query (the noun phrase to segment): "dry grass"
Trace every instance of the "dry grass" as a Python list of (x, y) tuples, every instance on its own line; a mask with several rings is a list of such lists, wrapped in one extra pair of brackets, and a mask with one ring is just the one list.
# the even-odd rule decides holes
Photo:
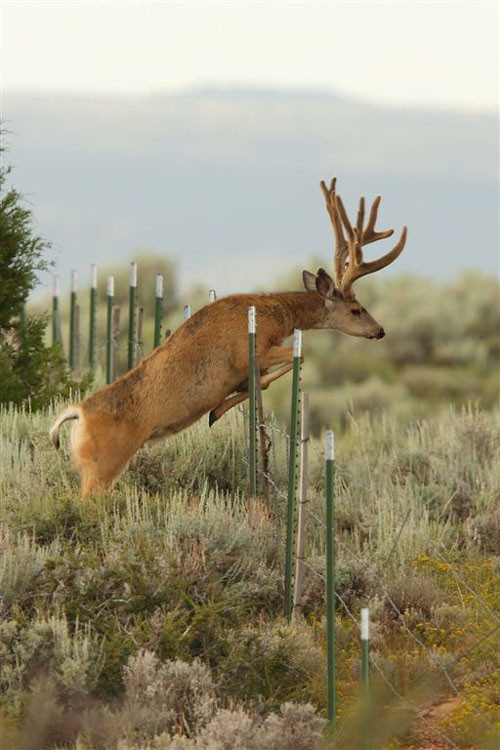
[[(34, 413), (5, 409), (0, 418), (0, 731), (4, 748), (136, 749), (245, 747), (320, 748), (326, 704), (324, 590), (324, 528), (322, 443), (312, 442), (307, 561), (318, 572), (307, 571), (301, 621), (290, 626), (283, 621), (284, 502), (278, 494), (269, 505), (246, 497), (245, 435), (242, 417), (236, 412), (211, 430), (202, 422), (175, 439), (140, 452), (114, 491), (94, 500), (82, 501), (66, 449), (55, 453), (46, 436), (54, 411)], [(337, 615), (339, 748), (359, 747), (364, 708), (357, 703), (360, 672), (357, 617), (361, 606), (369, 604), (373, 623), (373, 748), (419, 747), (415, 709), (454, 693), (449, 681), (464, 695), (456, 710), (435, 725), (460, 747), (495, 747), (498, 695), (490, 678), (498, 658), (498, 507), (500, 480), (499, 413), (469, 409), (445, 412), (434, 419), (406, 424), (384, 414), (350, 419), (338, 440), (337, 504), (338, 567), (337, 588), (350, 613), (339, 606)], [(273, 430), (272, 473), (282, 490), (286, 488), (286, 440)], [(404, 704), (387, 691), (375, 665), (405, 699)]]

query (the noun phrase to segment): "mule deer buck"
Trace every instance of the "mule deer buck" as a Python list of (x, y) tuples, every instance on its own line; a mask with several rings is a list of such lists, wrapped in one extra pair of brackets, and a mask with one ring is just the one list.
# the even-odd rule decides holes
[(394, 248), (377, 260), (363, 261), (362, 246), (393, 235), (393, 230), (379, 231), (375, 229), (380, 197), (375, 198), (365, 227), (365, 202), (361, 197), (355, 226), (351, 225), (333, 178), (329, 187), (321, 183), (335, 238), (334, 266), (336, 281), (321, 267), (316, 274), (304, 270), (303, 279), (306, 291), (264, 294), (241, 294), (219, 299), (198, 311), (130, 372), (66, 410), (56, 421), (50, 432), (54, 446), (59, 447), (59, 429), (65, 420), (76, 420), (71, 439), (72, 454), (81, 474), (83, 497), (111, 487), (134, 453), (147, 442), (172, 435), (186, 428), (208, 412), (211, 425), (232, 407), (248, 398), (247, 385), (249, 362), (247, 339), (247, 315), (249, 306), (254, 305), (258, 316), (257, 353), (263, 390), (293, 367), (293, 349), (281, 345), (294, 329), (334, 329), (350, 335), (379, 340), (385, 335), (383, 327), (357, 302), (353, 288), (355, 280), (391, 264), (403, 250), (406, 239), (406, 226)]

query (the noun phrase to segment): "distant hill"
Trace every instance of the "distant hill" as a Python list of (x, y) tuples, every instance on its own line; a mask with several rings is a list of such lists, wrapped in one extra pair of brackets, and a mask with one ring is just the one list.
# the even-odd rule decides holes
[[(10, 135), (10, 157), (15, 185), (30, 198), (42, 234), (54, 243), (59, 270), (65, 280), (72, 266), (87, 276), (88, 262), (109, 263), (128, 258), (135, 248), (144, 247), (178, 257), (183, 282), (199, 281), (222, 292), (263, 286), (292, 265), (305, 264), (312, 255), (321, 255), (329, 264), (333, 237), (317, 183), (338, 174), (342, 193), (353, 212), (357, 196), (383, 194), (380, 226), (409, 226), (408, 247), (390, 272), (410, 271), (441, 277), (454, 276), (461, 267), (473, 267), (486, 272), (496, 271), (498, 240), (498, 174), (497, 117), (493, 114), (382, 108), (326, 93), (248, 90), (199, 90), (180, 95), (164, 94), (130, 97), (5, 94), (3, 116)], [(380, 252), (370, 245), (370, 254)]]

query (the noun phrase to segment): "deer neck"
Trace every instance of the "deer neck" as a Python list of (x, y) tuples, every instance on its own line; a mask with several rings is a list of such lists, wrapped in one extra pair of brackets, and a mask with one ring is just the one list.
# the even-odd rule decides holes
[(292, 292), (279, 294), (278, 296), (283, 307), (287, 310), (290, 329), (286, 334), (290, 334), (295, 327), (302, 330), (307, 330), (324, 327), (328, 313), (325, 307), (323, 299), (316, 291), (311, 292)]

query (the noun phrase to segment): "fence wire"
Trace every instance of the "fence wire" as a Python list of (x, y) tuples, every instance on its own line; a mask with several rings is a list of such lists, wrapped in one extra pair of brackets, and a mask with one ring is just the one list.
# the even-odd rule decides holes
[[(489, 730), (493, 727), (491, 720), (460, 690), (450, 673), (450, 669), (440, 662), (433, 659), (432, 649), (410, 628), (404, 615), (390, 594), (380, 572), (337, 537), (336, 544), (368, 571), (382, 591), (385, 600), (396, 615), (406, 633), (425, 653), (427, 657), (441, 672), (453, 693), (467, 705)], [(455, 666), (467, 655), (494, 635), (500, 628), (500, 619), (483, 599), (442, 555), (435, 551), (436, 557), (449, 566), (453, 574), (474, 597), (496, 625), (470, 647), (456, 656), (451, 663), (451, 667)], [(370, 662), (382, 680), (403, 706), (414, 713), (416, 718), (451, 747), (458, 748), (455, 742), (448, 736), (439, 730), (421, 714), (410, 706), (379, 665), (376, 658), (371, 653)], [(391, 548), (383, 564), (383, 568), (387, 569), (389, 563), (397, 549), (404, 529), (411, 516), (412, 510), (410, 507), (401, 522)], [(278, 500), (286, 502), (288, 498), (287, 493), (282, 490), (269, 472), (264, 472), (259, 466), (258, 473), (267, 480), (272, 487)], [(290, 434), (272, 422), (257, 425), (271, 431), (286, 441), (287, 449), (290, 450)], [(304, 509), (308, 517), (326, 532), (326, 522), (312, 509), (308, 503)], [(302, 562), (307, 569), (326, 584), (326, 576), (314, 567), (306, 558), (302, 558)], [(342, 606), (347, 616), (357, 625), (358, 621), (350, 610), (342, 596), (336, 591), (335, 596)], [(315, 454), (325, 460), (324, 450), (319, 449), (309, 440), (309, 445)], [(244, 456), (243, 461), (248, 465), (248, 459)], [(240, 407), (243, 414), (245, 409)]]
[[(470, 707), (477, 717), (491, 729), (492, 724), (482, 711), (463, 694), (450, 674), (450, 670), (466, 656), (494, 635), (500, 628), (500, 618), (480, 595), (442, 554), (446, 549), (441, 545), (442, 551), (435, 551), (436, 557), (449, 566), (454, 577), (475, 599), (495, 626), (467, 649), (456, 656), (448, 668), (440, 662), (433, 660), (433, 664), (440, 670), (454, 694)], [(433, 651), (409, 626), (404, 614), (394, 601), (379, 570), (357, 554), (351, 547), (341, 540), (336, 539), (337, 546), (367, 570), (380, 588), (386, 601), (396, 615), (406, 633), (424, 652), (428, 659), (432, 659)], [(370, 662), (384, 683), (405, 709), (411, 711), (433, 734), (454, 748), (459, 748), (452, 739), (442, 732), (411, 706), (385, 673), (374, 654), (370, 654)], [(268, 482), (274, 493), (275, 500), (286, 507), (288, 496), (271, 474), (258, 466), (257, 471), (259, 476)], [(413, 510), (409, 508), (399, 527), (391, 548), (382, 566), (386, 570), (398, 547), (405, 527)], [(272, 433), (285, 441), (288, 453), (291, 448), (290, 434), (278, 426), (272, 421), (257, 425), (257, 429), (261, 428)], [(249, 467), (248, 421), (248, 411), (243, 407), (238, 405), (238, 411), (243, 415), (244, 431), (244, 452), (242, 459), (245, 466)], [(311, 521), (325, 532), (327, 527), (324, 521), (307, 503), (303, 509)], [(357, 626), (358, 621), (339, 592), (335, 590), (335, 595), (348, 618)], [(326, 585), (326, 576), (303, 557), (302, 564)], [(112, 346), (116, 356), (125, 356), (129, 349), (114, 337)], [(279, 546), (285, 548), (286, 544), (282, 537), (280, 524), (275, 524), (275, 540)], [(318, 448), (313, 442), (309, 441), (310, 448), (315, 455), (324, 459), (324, 451)], [(135, 340), (136, 356), (143, 356), (143, 342)], [(106, 345), (96, 345), (96, 352), (101, 354), (106, 352)], [(79, 345), (79, 351), (86, 351), (88, 347), (82, 339)], [(275, 444), (271, 441), (272, 457), (276, 464)]]

